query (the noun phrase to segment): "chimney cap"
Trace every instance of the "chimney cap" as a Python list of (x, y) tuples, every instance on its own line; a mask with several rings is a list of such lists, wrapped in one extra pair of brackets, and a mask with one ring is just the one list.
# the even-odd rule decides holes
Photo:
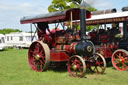
[(87, 8), (89, 5), (83, 0), (82, 0), (80, 6), (79, 4), (80, 8)]

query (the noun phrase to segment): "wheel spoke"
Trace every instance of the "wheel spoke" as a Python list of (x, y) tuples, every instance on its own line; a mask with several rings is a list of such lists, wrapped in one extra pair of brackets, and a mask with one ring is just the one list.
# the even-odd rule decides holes
[(40, 55), (45, 56), (45, 54), (43, 50), (42, 49), (39, 53)]
[[(98, 66), (96, 66), (97, 73), (101, 73), (102, 73), (103, 69), (104, 68), (100, 65), (104, 63), (102, 62), (98, 62)], [(98, 67), (101, 68), (101, 72), (99, 71)]]
[(119, 59), (121, 57), (121, 53), (119, 53)]
[(76, 66), (77, 62), (77, 59), (75, 58), (74, 63)]
[(126, 63), (128, 63), (128, 59), (125, 59)]
[(104, 64), (104, 62), (102, 62), (98, 61), (98, 65)]
[(118, 64), (120, 69), (121, 66), (121, 63)]
[(123, 65), (122, 63), (123, 67), (122, 65), (123, 69), (127, 68), (127, 65), (123, 63)]
[(123, 57), (124, 56), (127, 54), (123, 53)]
[(44, 65), (45, 63), (45, 59), (44, 58), (40, 58), (42, 64)]
[(75, 70), (76, 76), (78, 76), (77, 70), (76, 72)]
[(119, 59), (115, 58), (116, 61), (119, 61)]
[(103, 67), (102, 66), (98, 66), (102, 69), (103, 71)]
[(120, 55), (121, 54), (117, 55), (118, 56), (116, 57), (120, 59), (121, 58)]
[(120, 55), (116, 54), (117, 57), (120, 57), (118, 56)]
[(95, 67), (98, 74), (99, 72), (99, 71), (96, 65)]
[(30, 53), (34, 53), (33, 54), (35, 53), (31, 50), (30, 49)]
[(75, 61), (72, 59), (71, 62), (72, 63)]
[(120, 62), (119, 61), (116, 63), (114, 64), (119, 64)]
[(36, 70), (38, 71), (42, 71), (42, 61), (40, 60), (39, 59), (36, 63)]
[(78, 67), (81, 68), (83, 68), (83, 66)]

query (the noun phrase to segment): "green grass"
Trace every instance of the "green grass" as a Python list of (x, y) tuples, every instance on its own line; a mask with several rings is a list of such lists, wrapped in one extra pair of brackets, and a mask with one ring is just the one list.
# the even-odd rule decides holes
[(8, 49), (4, 51), (0, 51), (0, 85), (128, 85), (128, 71), (119, 71), (115, 70), (112, 66), (108, 67), (103, 75), (93, 74), (87, 73), (84, 78), (76, 78), (70, 77), (68, 71), (67, 71), (63, 69), (59, 70), (53, 69), (49, 69), (48, 71), (44, 72), (36, 72), (31, 70), (28, 63), (28, 58), (27, 56), (28, 50), (22, 50), (12, 49)]

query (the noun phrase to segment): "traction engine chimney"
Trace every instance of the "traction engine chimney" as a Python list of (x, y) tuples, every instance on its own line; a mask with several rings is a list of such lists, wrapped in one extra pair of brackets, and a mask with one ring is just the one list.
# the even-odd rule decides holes
[(85, 0), (83, 0), (80, 5), (80, 30), (81, 36), (81, 40), (84, 41), (86, 40), (86, 28), (85, 23), (86, 25), (86, 19), (85, 21), (86, 17), (86, 12), (85, 7), (86, 9), (86, 3), (83, 1)]

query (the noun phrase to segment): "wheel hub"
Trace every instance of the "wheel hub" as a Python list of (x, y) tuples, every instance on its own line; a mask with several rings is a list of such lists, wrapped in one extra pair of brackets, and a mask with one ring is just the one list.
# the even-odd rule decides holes
[(120, 60), (121, 63), (124, 63), (125, 61), (124, 57), (123, 59), (122, 57)]
[(37, 54), (35, 57), (36, 60), (39, 60), (40, 58), (39, 54), (38, 56)]
[(72, 69), (73, 67), (73, 70), (75, 70), (77, 69), (77, 65), (73, 65)]

